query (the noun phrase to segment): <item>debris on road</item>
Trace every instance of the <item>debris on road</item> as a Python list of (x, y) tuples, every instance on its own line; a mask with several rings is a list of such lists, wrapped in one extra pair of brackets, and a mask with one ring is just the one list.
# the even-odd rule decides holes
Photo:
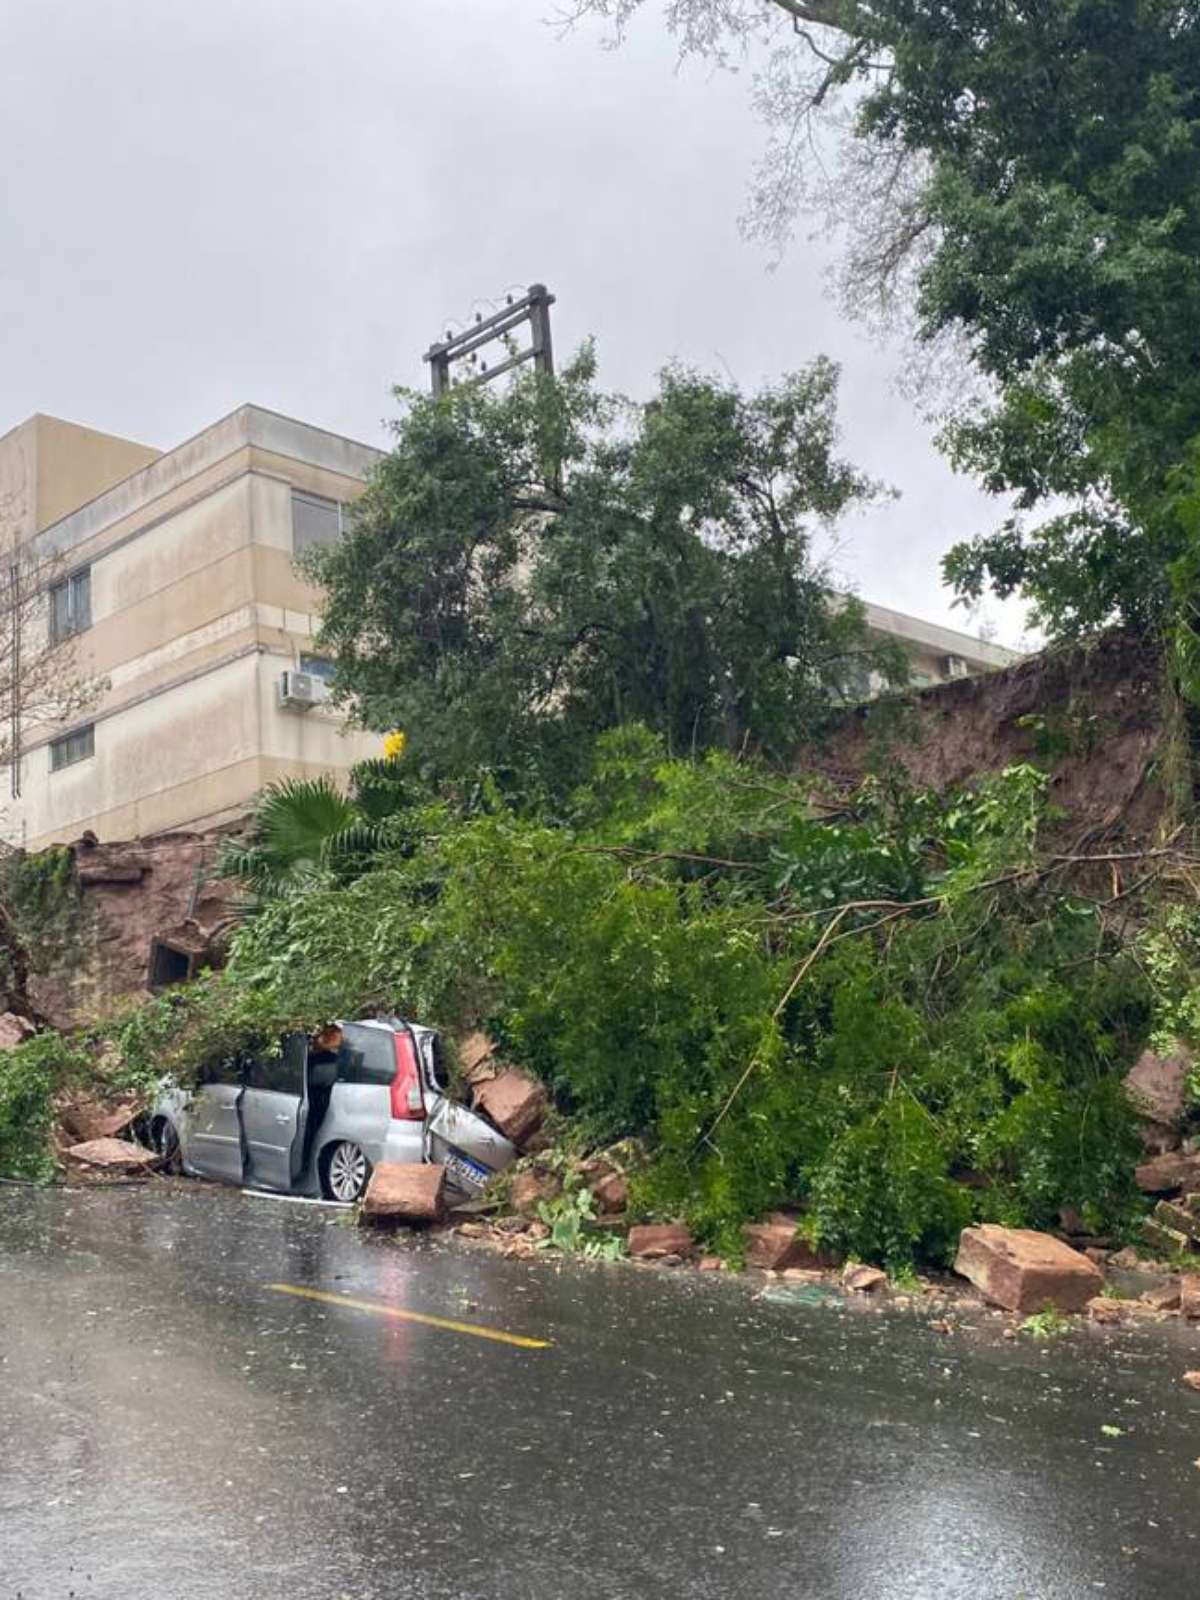
[(591, 1193), (597, 1213), (604, 1216), (620, 1215), (627, 1209), (629, 1194), (628, 1182), (623, 1172), (606, 1156), (600, 1155), (590, 1158), (582, 1163), (579, 1170), (584, 1183)]
[(161, 1158), (154, 1152), (132, 1142), (112, 1137), (100, 1137), (72, 1145), (66, 1153), (70, 1160), (85, 1167), (123, 1173), (146, 1172), (158, 1165)]
[(782, 1271), (792, 1267), (810, 1269), (833, 1266), (834, 1258), (818, 1249), (797, 1232), (799, 1217), (777, 1211), (761, 1223), (743, 1225), (742, 1234), (746, 1247), (746, 1265), (769, 1271)]
[(1122, 1318), (1121, 1310), (1122, 1302), (1116, 1299), (1098, 1295), (1088, 1301), (1085, 1309), (1090, 1320), (1101, 1325), (1119, 1325)]
[(58, 1124), (70, 1141), (76, 1144), (115, 1137), (127, 1129), (144, 1108), (143, 1102), (130, 1096), (112, 1105), (106, 1105), (90, 1096), (59, 1102), (57, 1109)]
[(768, 1285), (758, 1298), (772, 1304), (800, 1307), (828, 1307), (843, 1302), (843, 1296), (836, 1284), (828, 1282), (793, 1284), (785, 1283)]
[(1135, 1178), (1138, 1186), (1146, 1193), (1165, 1194), (1182, 1191), (1200, 1191), (1200, 1152), (1173, 1151), (1161, 1154), (1135, 1168)]
[(362, 1216), (364, 1220), (374, 1222), (437, 1222), (444, 1216), (446, 1171), (444, 1166), (433, 1164), (385, 1163), (378, 1164), (373, 1170), (363, 1199)]
[(510, 1194), (510, 1203), (514, 1212), (522, 1216), (537, 1216), (539, 1205), (557, 1198), (562, 1189), (562, 1181), (555, 1173), (542, 1169), (535, 1169), (519, 1172), (513, 1177)]
[(694, 1254), (695, 1244), (690, 1229), (683, 1223), (637, 1225), (629, 1230), (628, 1249), (630, 1257), (645, 1260), (653, 1260), (671, 1256), (686, 1258)]
[(495, 1076), (474, 1084), (472, 1102), (475, 1109), (487, 1117), (511, 1142), (519, 1147), (527, 1143), (540, 1128), (547, 1105), (546, 1091), (542, 1085), (514, 1069), (504, 1068)]
[(853, 1292), (864, 1293), (874, 1293), (886, 1289), (888, 1285), (888, 1278), (886, 1273), (880, 1269), (860, 1263), (848, 1263), (841, 1274), (843, 1287)]
[(1180, 1288), (1178, 1280), (1170, 1280), (1166, 1283), (1147, 1290), (1141, 1296), (1142, 1303), (1157, 1311), (1173, 1311), (1180, 1308)]
[(1144, 1219), (1141, 1230), (1144, 1241), (1159, 1252), (1169, 1256), (1186, 1254), (1200, 1249), (1200, 1194), (1186, 1192), (1176, 1199), (1161, 1199), (1157, 1202), (1152, 1217)]
[(1101, 1291), (1104, 1276), (1091, 1260), (1052, 1236), (1032, 1230), (1006, 1228), (993, 1224), (982, 1224), (962, 1231), (954, 1270), (974, 1284), (986, 1298), (1012, 1312), (1030, 1314), (1049, 1306), (1060, 1312), (1079, 1312)]
[(1191, 1370), (1184, 1373), (1181, 1380), (1192, 1389), (1200, 1391), (1200, 1370)]

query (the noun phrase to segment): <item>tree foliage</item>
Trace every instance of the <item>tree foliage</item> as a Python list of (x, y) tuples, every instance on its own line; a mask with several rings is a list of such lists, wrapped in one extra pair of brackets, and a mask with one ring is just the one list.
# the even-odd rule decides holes
[(585, 349), (557, 380), (531, 376), (502, 394), (464, 385), (438, 400), (408, 395), (393, 446), (361, 499), (348, 537), (313, 557), (312, 568), (327, 592), (320, 644), (338, 659), (337, 688), (368, 727), (404, 727), (420, 762), (443, 773), (532, 771), (560, 787), (587, 738), (622, 721), (638, 720), (660, 732), (674, 751), (755, 748), (785, 759), (834, 698), (861, 687), (871, 669), (901, 670), (895, 655), (870, 646), (855, 602), (832, 605), (811, 548), (813, 533), (874, 494), (874, 486), (836, 456), (836, 368), (823, 360), (753, 396), (683, 370), (668, 370), (649, 404), (626, 404), (596, 391), (592, 354)]
[(1164, 1026), (1185, 1026), (1195, 1003), (1165, 1009), (1159, 990), (1183, 993), (1168, 943), (1131, 950), (1124, 923), (1153, 863), (1130, 865), (1131, 884), (1113, 883), (1113, 863), (1045, 853), (1046, 778), (1019, 765), (951, 796), (914, 792), (884, 750), (877, 773), (832, 807), (813, 805), (814, 783), (717, 750), (699, 759), (670, 757), (660, 734), (628, 726), (598, 738), (581, 787), (547, 811), (452, 791), (433, 797), (416, 786), (390, 815), (405, 831), (399, 848), (385, 831), (350, 862), (318, 845), (299, 877), (288, 866), (233, 938), (226, 969), (142, 1003), (78, 1040), (42, 1037), (9, 1053), (0, 1076), (0, 1167), (33, 1175), (46, 1171), (50, 1097), (102, 1066), (111, 1086), (150, 1086), (165, 1070), (187, 1085), (224, 1054), (269, 1047), (283, 1029), (385, 1010), (432, 1021), (450, 1035), (484, 1024), (510, 1057), (541, 1077), (586, 1141), (641, 1134), (653, 1154), (634, 1191), (640, 1214), (688, 1217), (705, 1239), (736, 1255), (742, 1223), (784, 1203), (805, 1205), (815, 1238), (846, 1253), (894, 1264), (943, 1260), (960, 1226), (972, 1217), (1046, 1227), (1070, 1204), (1097, 1230), (1122, 1232), (1136, 1216), (1134, 1123), (1120, 1083), (1160, 1011)]
[[(956, 415), (945, 435), (952, 460), (996, 491), (1016, 494), (1017, 514), (1001, 528), (955, 547), (946, 573), (963, 595), (1023, 592), (1034, 600), (1036, 620), (1061, 637), (1119, 620), (1150, 627), (1195, 593), (1195, 464), (1200, 425), (1200, 386), (1193, 336), (1200, 299), (1200, 7), (1166, 0), (1067, 0), (1011, 5), (965, 0), (932, 7), (896, 0), (865, 7), (848, 0), (669, 0), (665, 16), (686, 50), (728, 60), (750, 42), (756, 46), (758, 103), (773, 131), (768, 164), (755, 189), (757, 221), (785, 234), (798, 208), (822, 203), (829, 191), (819, 179), (832, 137), (841, 137), (841, 160), (832, 162), (833, 211), (849, 229), (847, 273), (857, 305), (898, 296), (910, 306), (923, 341), (955, 335), (999, 398)], [(600, 13), (624, 27), (643, 0), (580, 0), (574, 14)]]
[(383, 851), (403, 852), (413, 832), (416, 803), (424, 791), (402, 768), (399, 759), (383, 758), (360, 762), (352, 771), (348, 793), (327, 775), (303, 779), (284, 779), (267, 786), (258, 796), (247, 820), (223, 850), (217, 869), (219, 875), (240, 881), (252, 894), (251, 904), (333, 876), (338, 882), (348, 882), (368, 868)]

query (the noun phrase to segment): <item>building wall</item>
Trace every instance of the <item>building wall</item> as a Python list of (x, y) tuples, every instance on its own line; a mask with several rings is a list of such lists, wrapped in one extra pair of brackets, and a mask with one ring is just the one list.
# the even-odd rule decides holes
[(359, 493), (374, 451), (246, 406), (194, 440), (156, 460), (48, 528), (37, 544), (56, 553), (63, 573), (90, 569), (92, 623), (72, 643), (76, 671), (104, 683), (74, 727), (93, 726), (95, 755), (53, 772), (51, 746), (61, 730), (44, 730), (27, 739), (22, 760), (22, 793), (7, 817), (9, 839), (33, 848), (78, 837), (88, 828), (102, 839), (137, 838), (168, 829), (211, 826), (241, 814), (264, 783), (285, 775), (344, 774), (355, 761), (378, 751), (378, 738), (345, 730), (340, 717), (323, 708), (301, 711), (279, 707), (276, 687), (282, 670), (296, 667), (315, 631), (318, 596), (293, 567), (292, 488), (345, 502)]
[(7, 549), (29, 537), (36, 529), (37, 437), (37, 418), (30, 420), (0, 437), (0, 548)]
[(39, 531), (53, 524), (89, 500), (148, 465), (161, 454), (157, 449), (41, 414), (34, 419), (37, 432), (36, 524)]
[(158, 450), (55, 418), (37, 414), (0, 437), (0, 538), (25, 540), (158, 458)]
[(971, 635), (866, 601), (863, 606), (868, 627), (878, 639), (899, 642), (910, 656), (914, 686), (924, 687), (1013, 665), (1021, 659), (1019, 652)]

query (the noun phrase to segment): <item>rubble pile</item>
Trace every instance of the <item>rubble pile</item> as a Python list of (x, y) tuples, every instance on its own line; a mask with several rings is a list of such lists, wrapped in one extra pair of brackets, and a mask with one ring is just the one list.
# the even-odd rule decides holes
[(1148, 1159), (1136, 1168), (1135, 1180), (1144, 1193), (1158, 1197), (1153, 1214), (1142, 1225), (1143, 1240), (1155, 1251), (1170, 1258), (1200, 1250), (1200, 1137), (1188, 1132), (1190, 1117), (1188, 1078), (1197, 1065), (1190, 1052), (1182, 1047), (1162, 1057), (1147, 1049), (1126, 1077), (1125, 1088), (1142, 1116), (1141, 1132)]
[[(543, 1085), (504, 1063), (491, 1039), (476, 1031), (460, 1043), (458, 1053), (461, 1072), (469, 1088), (472, 1108), (482, 1115), (521, 1152), (533, 1148), (548, 1106)], [(360, 1218), (366, 1225), (429, 1224), (441, 1221), (447, 1209), (446, 1168), (432, 1163), (413, 1165), (384, 1162), (374, 1167), (363, 1201)], [(519, 1215), (534, 1217), (541, 1202), (556, 1197), (560, 1186), (553, 1174), (534, 1171), (519, 1172), (512, 1181), (512, 1204)]]
[(158, 1165), (161, 1158), (154, 1152), (130, 1141), (112, 1137), (99, 1137), (70, 1146), (66, 1152), (67, 1160), (81, 1167), (99, 1170), (110, 1175), (137, 1175), (144, 1174)]
[(458, 1055), (463, 1076), (469, 1087), (472, 1107), (483, 1115), (520, 1150), (527, 1150), (540, 1132), (547, 1108), (547, 1096), (543, 1086), (527, 1075), (504, 1063), (494, 1043), (483, 1033), (477, 1032), (468, 1036), (460, 1045)]

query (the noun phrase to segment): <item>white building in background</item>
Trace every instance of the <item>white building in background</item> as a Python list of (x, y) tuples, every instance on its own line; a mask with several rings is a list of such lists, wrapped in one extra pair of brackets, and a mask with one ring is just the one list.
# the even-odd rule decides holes
[(978, 637), (923, 620), (870, 602), (863, 602), (869, 631), (880, 638), (896, 640), (904, 646), (912, 661), (911, 685), (920, 688), (1009, 666), (1021, 659), (1021, 653)]
[[(346, 505), (356, 497), (379, 453), (371, 447), (248, 404), (167, 452), (38, 415), (0, 439), (0, 500), (11, 534), (58, 562), (50, 609), (51, 631), (74, 642), (76, 670), (108, 680), (103, 696), (71, 725), (23, 737), (17, 757), (17, 793), (3, 808), (9, 841), (33, 848), (73, 839), (89, 828), (102, 839), (134, 838), (181, 828), (198, 829), (235, 819), (266, 783), (287, 776), (339, 773), (381, 748), (378, 738), (349, 730), (322, 701), (328, 664), (312, 654), (319, 594), (294, 571), (293, 558), (307, 547), (339, 538)], [(870, 604), (867, 619), (874, 632), (899, 639), (914, 656), (914, 681), (932, 683), (1009, 664), (1016, 652)]]

